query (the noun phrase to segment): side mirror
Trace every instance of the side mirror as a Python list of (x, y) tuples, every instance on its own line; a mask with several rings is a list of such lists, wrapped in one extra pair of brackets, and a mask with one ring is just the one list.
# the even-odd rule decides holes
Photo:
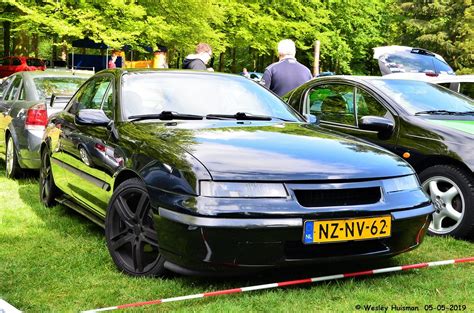
[(365, 116), (360, 119), (359, 120), (359, 128), (364, 130), (375, 131), (382, 135), (391, 135), (394, 129), (394, 122), (388, 119), (383, 117), (371, 116)]
[(312, 124), (319, 124), (319, 120), (316, 115), (310, 114), (304, 114), (305, 120), (306, 118), (307, 123)]
[(109, 125), (110, 121), (110, 120), (105, 114), (102, 110), (96, 109), (83, 109), (76, 113), (75, 118), (75, 123), (79, 125), (103, 126), (105, 127)]
[(50, 103), (50, 107), (53, 107), (54, 103), (54, 101), (55, 101), (57, 97), (56, 94), (53, 93), (51, 96)]

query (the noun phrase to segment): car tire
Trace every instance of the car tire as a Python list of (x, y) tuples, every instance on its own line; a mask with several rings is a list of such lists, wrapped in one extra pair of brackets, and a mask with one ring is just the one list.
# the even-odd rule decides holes
[(105, 230), (107, 246), (110, 254), (115, 264), (120, 271), (133, 276), (162, 276), (165, 272), (164, 263), (165, 261), (159, 250), (157, 234), (154, 223), (148, 192), (141, 180), (137, 178), (133, 178), (122, 183), (114, 192), (108, 206), (105, 221)]
[(428, 229), (429, 235), (444, 236), (452, 236), (458, 238), (471, 238), (474, 234), (474, 179), (462, 169), (456, 166), (450, 165), (436, 165), (423, 170), (419, 175), (423, 188), (430, 197), (436, 210)]
[(49, 150), (46, 147), (41, 154), (41, 160), (39, 180), (40, 188), (39, 193), (41, 202), (47, 207), (50, 207), (56, 204), (55, 200), (60, 194), (60, 190), (55, 184), (52, 172)]
[(17, 154), (12, 136), (10, 135), (7, 139), (6, 151), (5, 164), (5, 169), (6, 175), (7, 177), (12, 179), (17, 178), (20, 176), (22, 170), (18, 162)]
[(88, 153), (84, 146), (81, 145), (77, 148), (79, 148), (79, 151), (81, 159), (85, 165), (90, 166), (88, 167), (93, 167), (93, 164), (91, 158)]

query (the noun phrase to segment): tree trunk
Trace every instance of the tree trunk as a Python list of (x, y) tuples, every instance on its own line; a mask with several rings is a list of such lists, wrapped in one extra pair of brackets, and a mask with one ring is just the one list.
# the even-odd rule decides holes
[(11, 44), (10, 40), (11, 32), (10, 33), (11, 27), (11, 22), (9, 21), (3, 21), (3, 37), (4, 47), (4, 56), (10, 56), (11, 54)]
[(236, 73), (237, 72), (236, 67), (236, 49), (234, 46), (232, 49), (232, 64), (231, 69), (232, 67), (232, 73)]
[(34, 57), (37, 58), (39, 57), (39, 37), (37, 33), (36, 33), (32, 35), (31, 44), (31, 48), (34, 53)]
[(223, 72), (224, 66), (224, 62), (225, 52), (221, 52), (219, 56), (219, 65), (218, 70), (219, 72)]
[(58, 40), (58, 37), (57, 36), (53, 36), (52, 53), (52, 62), (56, 61), (57, 59), (57, 46), (56, 44)]

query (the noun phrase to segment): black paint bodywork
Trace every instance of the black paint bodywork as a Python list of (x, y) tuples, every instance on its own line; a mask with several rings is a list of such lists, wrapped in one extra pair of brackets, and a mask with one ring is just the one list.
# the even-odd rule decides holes
[(473, 134), (430, 122), (432, 120), (451, 120), (474, 121), (474, 115), (455, 116), (447, 115), (413, 115), (406, 111), (399, 103), (374, 85), (372, 80), (384, 80), (380, 77), (334, 76), (313, 80), (291, 91), (283, 97), (291, 106), (304, 114), (303, 104), (308, 91), (315, 86), (330, 84), (343, 84), (359, 88), (367, 92), (388, 109), (392, 116), (396, 127), (390, 137), (382, 138), (374, 131), (370, 132), (354, 127), (346, 127), (342, 125), (321, 121), (322, 127), (339, 131), (364, 139), (388, 149), (401, 157), (407, 151), (411, 156), (405, 160), (410, 163), (418, 173), (435, 164), (450, 164), (455, 165), (465, 170), (472, 175), (474, 171), (474, 138)]
[[(299, 122), (231, 120), (165, 121), (153, 120), (130, 122), (121, 120), (121, 80), (128, 71), (116, 69), (99, 72), (95, 77), (110, 76), (114, 83), (114, 134), (110, 126), (78, 125), (68, 109), (52, 117), (45, 134), (43, 148), (51, 152), (52, 170), (55, 183), (65, 194), (59, 201), (79, 211), (97, 223), (103, 225), (109, 199), (118, 185), (127, 179), (135, 177), (140, 178), (148, 189), (154, 214), (160, 251), (166, 260), (165, 267), (183, 273), (207, 272), (220, 273), (266, 267), (393, 255), (415, 248), (422, 242), (433, 209), (427, 197), (420, 189), (384, 195), (376, 204), (309, 208), (298, 204), (293, 190), (310, 189), (334, 189), (371, 186), (382, 189), (384, 179), (414, 174), (412, 168), (404, 161), (391, 153), (372, 145), (318, 126)], [(392, 215), (393, 231), (391, 238), (376, 240), (317, 245), (302, 245), (304, 219), (350, 218), (379, 215)], [(264, 182), (278, 182), (284, 184), (289, 194), (286, 198), (263, 199), (245, 198), (216, 198), (200, 196), (199, 181)], [(79, 152), (80, 146), (87, 150), (93, 163), (89, 166), (84, 163)], [(105, 147), (105, 153), (100, 153), (96, 147)], [(180, 75), (197, 75), (192, 73), (176, 72)], [(235, 75), (233, 79), (246, 79)]]

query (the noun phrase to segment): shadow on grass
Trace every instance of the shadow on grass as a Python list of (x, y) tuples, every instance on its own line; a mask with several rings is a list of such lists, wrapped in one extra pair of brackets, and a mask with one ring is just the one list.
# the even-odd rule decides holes
[[(29, 206), (36, 215), (44, 222), (47, 227), (52, 229), (63, 230), (62, 225), (66, 225), (70, 223), (60, 223), (64, 218), (71, 219), (76, 223), (87, 229), (88, 233), (94, 234), (98, 236), (103, 236), (103, 231), (101, 228), (73, 210), (59, 204), (51, 208), (46, 207), (39, 201), (39, 185), (38, 180), (39, 172), (37, 171), (29, 170), (24, 172), (20, 178), (16, 179), (20, 199)], [(5, 165), (4, 161), (0, 159), (0, 176), (5, 176)], [(73, 228), (68, 228), (69, 234), (72, 229), (78, 232), (82, 232), (81, 227), (75, 227)]]

